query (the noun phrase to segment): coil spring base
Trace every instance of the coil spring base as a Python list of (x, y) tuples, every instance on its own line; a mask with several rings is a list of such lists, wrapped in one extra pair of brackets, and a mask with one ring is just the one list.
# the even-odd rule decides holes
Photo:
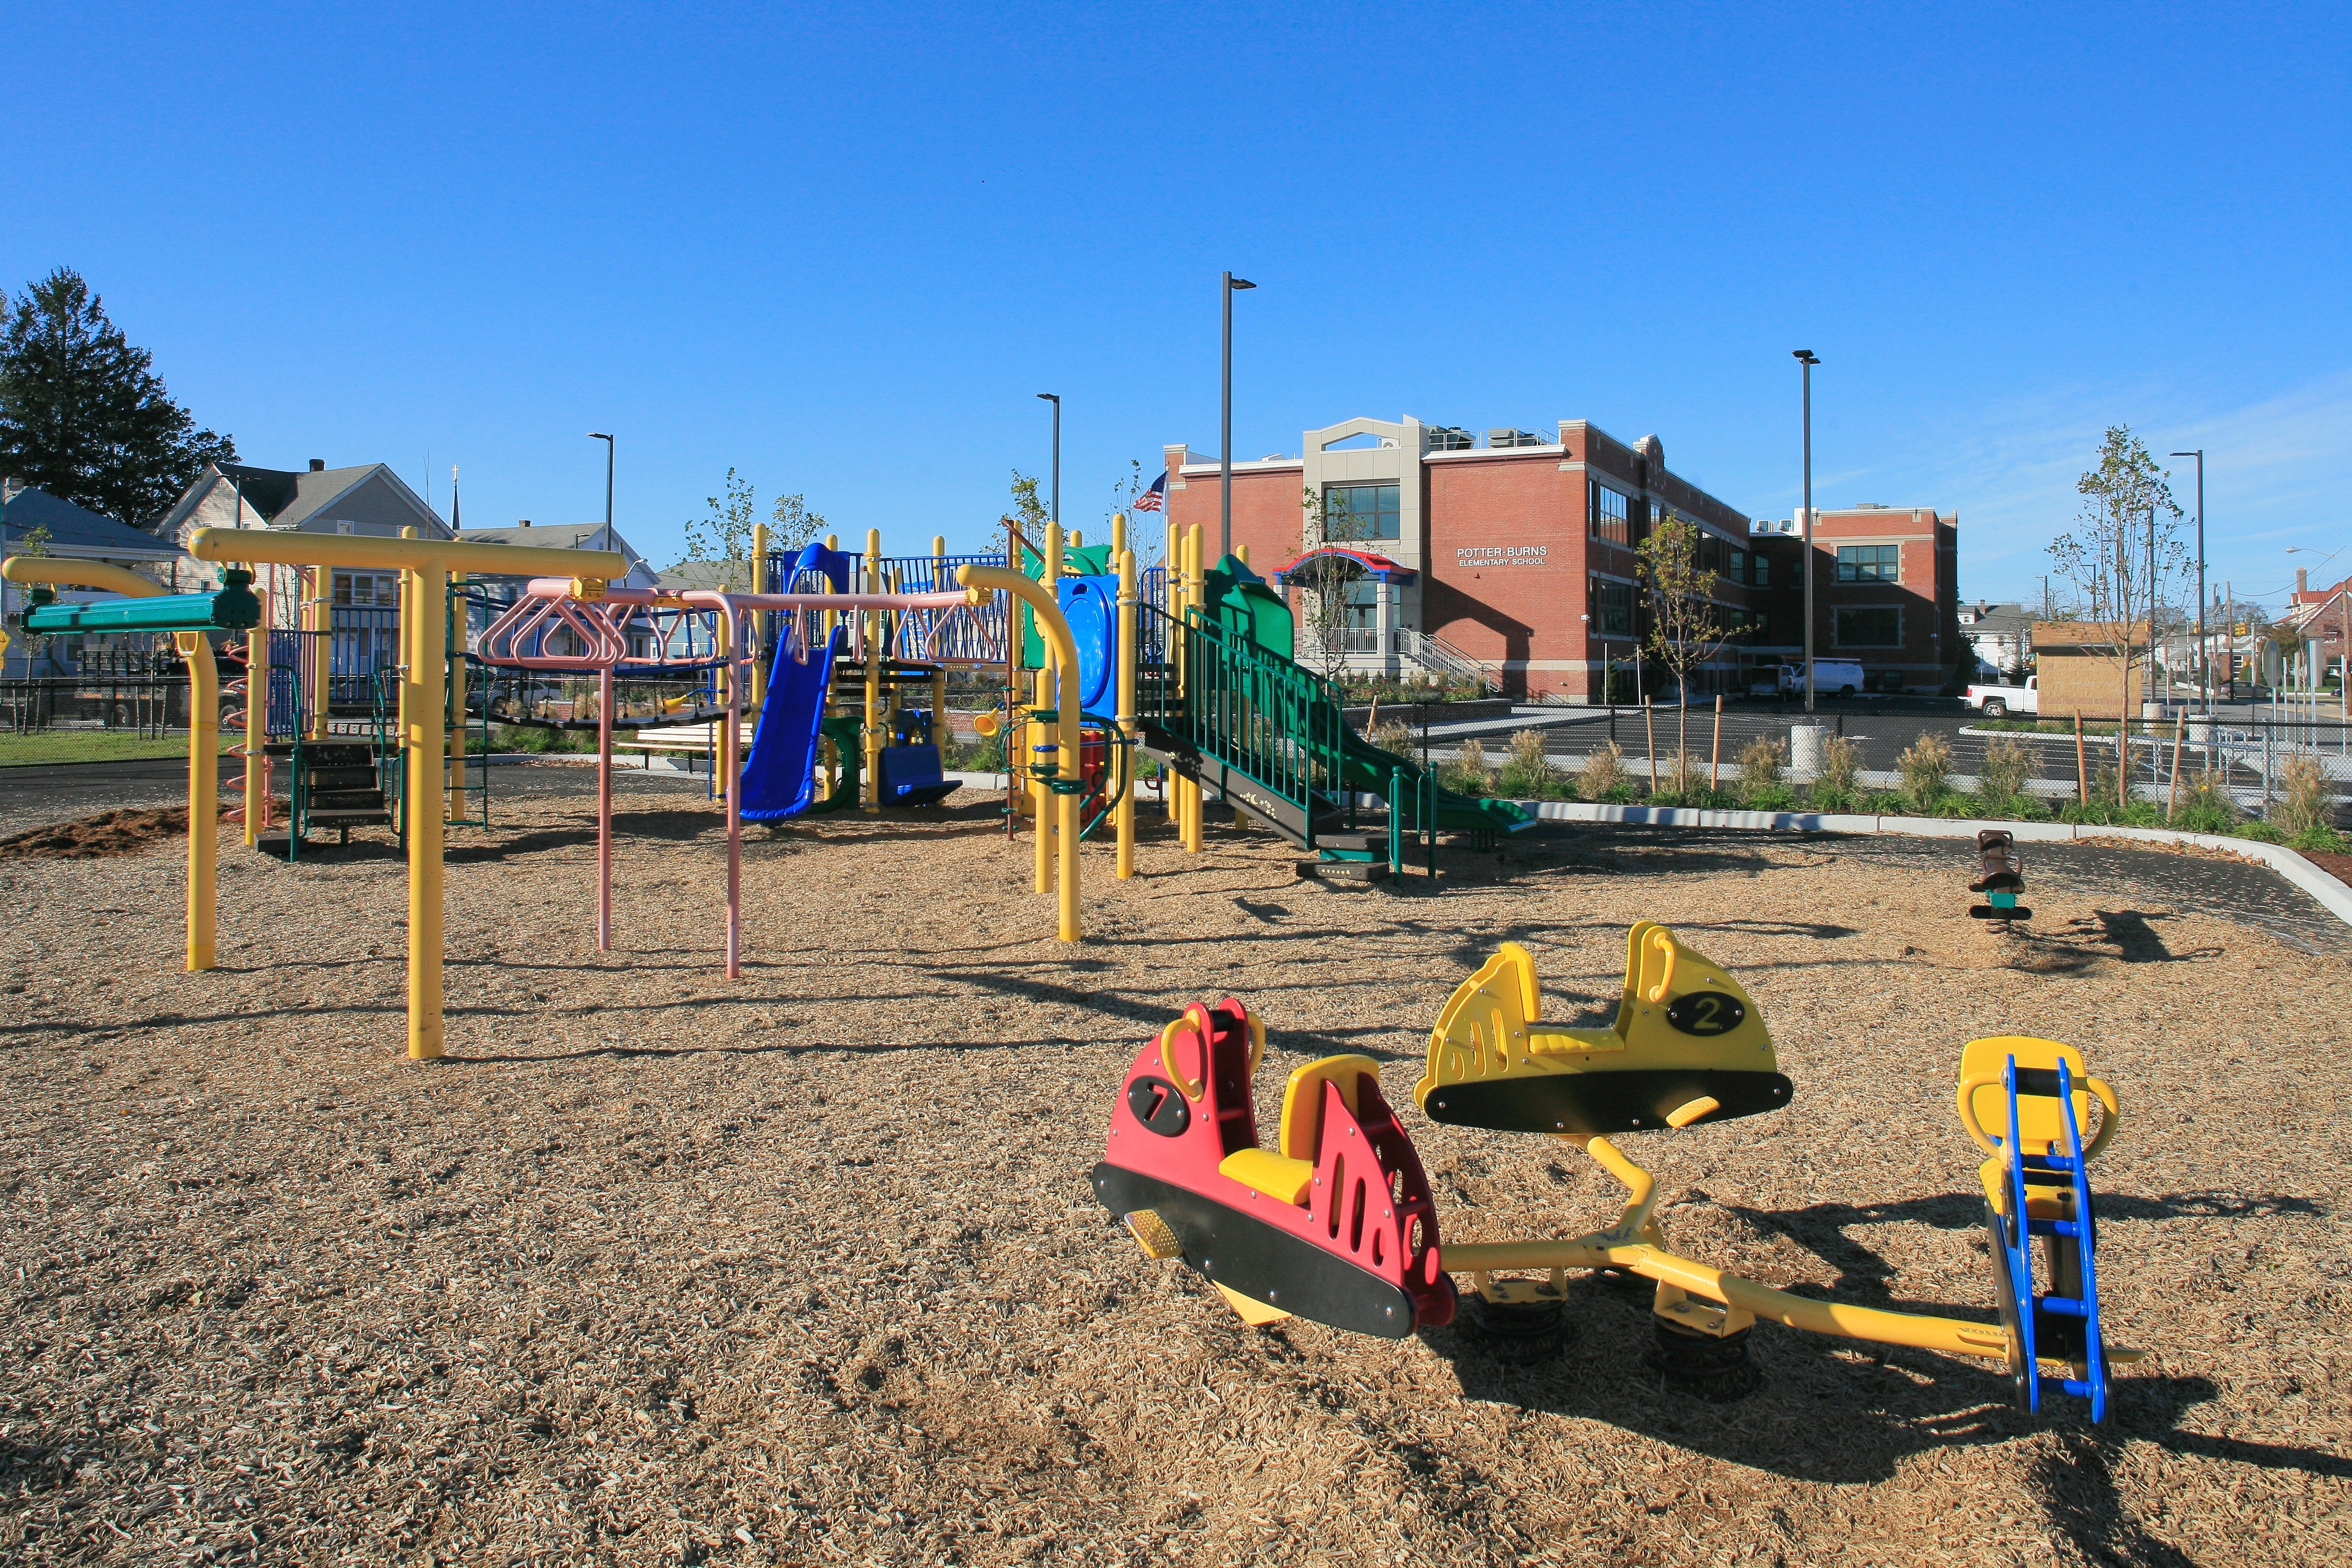
[(1750, 1327), (1719, 1338), (1697, 1333), (1654, 1315), (1651, 1320), (1654, 1341), (1643, 1363), (1663, 1375), (1669, 1387), (1712, 1403), (1727, 1403), (1743, 1398), (1755, 1389), (1756, 1375), (1749, 1359)]
[(1497, 1302), (1474, 1291), (1463, 1295), (1454, 1324), (1463, 1338), (1498, 1363), (1528, 1366), (1559, 1356), (1575, 1339), (1575, 1331), (1567, 1317), (1565, 1302), (1558, 1299)]

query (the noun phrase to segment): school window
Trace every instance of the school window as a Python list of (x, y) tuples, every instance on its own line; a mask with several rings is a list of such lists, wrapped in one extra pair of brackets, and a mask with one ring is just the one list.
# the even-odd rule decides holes
[(1589, 530), (1591, 536), (1622, 546), (1629, 543), (1628, 501), (1625, 496), (1594, 481), (1589, 481)]
[(1401, 539), (1400, 484), (1392, 482), (1353, 485), (1326, 485), (1324, 492), (1324, 524), (1327, 542)]
[(1748, 580), (1752, 586), (1761, 588), (1769, 586), (1769, 559), (1763, 552), (1753, 552), (1750, 558), (1750, 574)]
[(1899, 562), (1900, 547), (1895, 544), (1838, 547), (1836, 560), (1836, 580), (1840, 583), (1895, 583), (1900, 580)]
[(1594, 630), (1601, 635), (1631, 636), (1633, 630), (1634, 592), (1632, 584), (1592, 578), (1588, 599), (1593, 605)]
[(1834, 628), (1837, 646), (1841, 647), (1865, 648), (1898, 647), (1902, 644), (1901, 610), (1897, 607), (1868, 607), (1864, 608), (1841, 608), (1836, 611)]

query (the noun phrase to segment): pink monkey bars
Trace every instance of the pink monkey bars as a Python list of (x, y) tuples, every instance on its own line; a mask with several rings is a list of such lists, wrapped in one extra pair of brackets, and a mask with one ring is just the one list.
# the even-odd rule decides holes
[[(609, 952), (612, 944), (612, 737), (613, 669), (621, 663), (657, 668), (714, 664), (725, 679), (727, 708), (723, 742), (712, 763), (726, 777), (727, 847), (725, 974), (730, 979), (740, 978), (740, 770), (743, 673), (757, 657), (747, 618), (759, 613), (880, 610), (902, 613), (902, 631), (916, 618), (906, 612), (950, 612), (921, 616), (920, 642), (929, 644), (956, 620), (952, 611), (971, 602), (965, 589), (906, 594), (741, 594), (697, 589), (674, 594), (607, 586), (599, 599), (577, 599), (572, 579), (538, 578), (483, 632), (477, 653), (488, 664), (509, 668), (599, 674), (597, 949)], [(663, 612), (710, 614), (714, 621), (715, 659), (668, 658), (668, 627), (658, 619)], [(630, 658), (627, 634), (638, 624), (656, 633), (656, 657)], [(548, 655), (544, 634), (560, 628), (570, 631), (583, 646), (577, 654)], [(853, 651), (864, 657), (864, 624), (854, 620)], [(520, 648), (536, 631), (538, 652), (524, 654)]]

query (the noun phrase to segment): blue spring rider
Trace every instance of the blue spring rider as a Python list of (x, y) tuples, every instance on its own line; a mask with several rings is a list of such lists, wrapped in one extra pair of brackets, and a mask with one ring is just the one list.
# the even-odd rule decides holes
[[(2107, 1084), (2088, 1075), (2080, 1054), (2071, 1046), (2025, 1036), (1973, 1040), (1964, 1050), (1958, 1090), (1960, 1119), (1971, 1137), (1990, 1155), (1979, 1171), (1987, 1199), (1985, 1220), (1999, 1309), (2011, 1342), (2009, 1367), (2021, 1407), (2041, 1410), (2044, 1362), (2064, 1365), (2072, 1375), (2053, 1379), (2060, 1392), (2089, 1400), (2094, 1423), (2106, 1418), (2111, 1362), (2137, 1358), (2136, 1352), (2111, 1351), (2102, 1337), (2095, 1249), (2096, 1229), (2086, 1168), (2120, 1125), (2116, 1097)], [(2101, 1107), (2096, 1133), (2085, 1143), (2084, 1130), (2095, 1096)], [(2039, 1239), (2043, 1287), (2038, 1289), (2034, 1257)], [(1985, 1131), (1988, 1112), (1999, 1131)]]

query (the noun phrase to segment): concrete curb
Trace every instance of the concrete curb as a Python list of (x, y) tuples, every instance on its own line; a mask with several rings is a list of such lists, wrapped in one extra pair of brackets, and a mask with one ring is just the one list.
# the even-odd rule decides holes
[(2238, 837), (2155, 829), (2084, 825), (1834, 814), (1749, 812), (1529, 801), (1515, 802), (1540, 819), (1743, 830), (1878, 834), (1971, 838), (1982, 829), (2009, 830), (2021, 843), (2117, 839), (2190, 846), (2230, 852), (2266, 865), (2352, 928), (2352, 889), (2288, 847)]

